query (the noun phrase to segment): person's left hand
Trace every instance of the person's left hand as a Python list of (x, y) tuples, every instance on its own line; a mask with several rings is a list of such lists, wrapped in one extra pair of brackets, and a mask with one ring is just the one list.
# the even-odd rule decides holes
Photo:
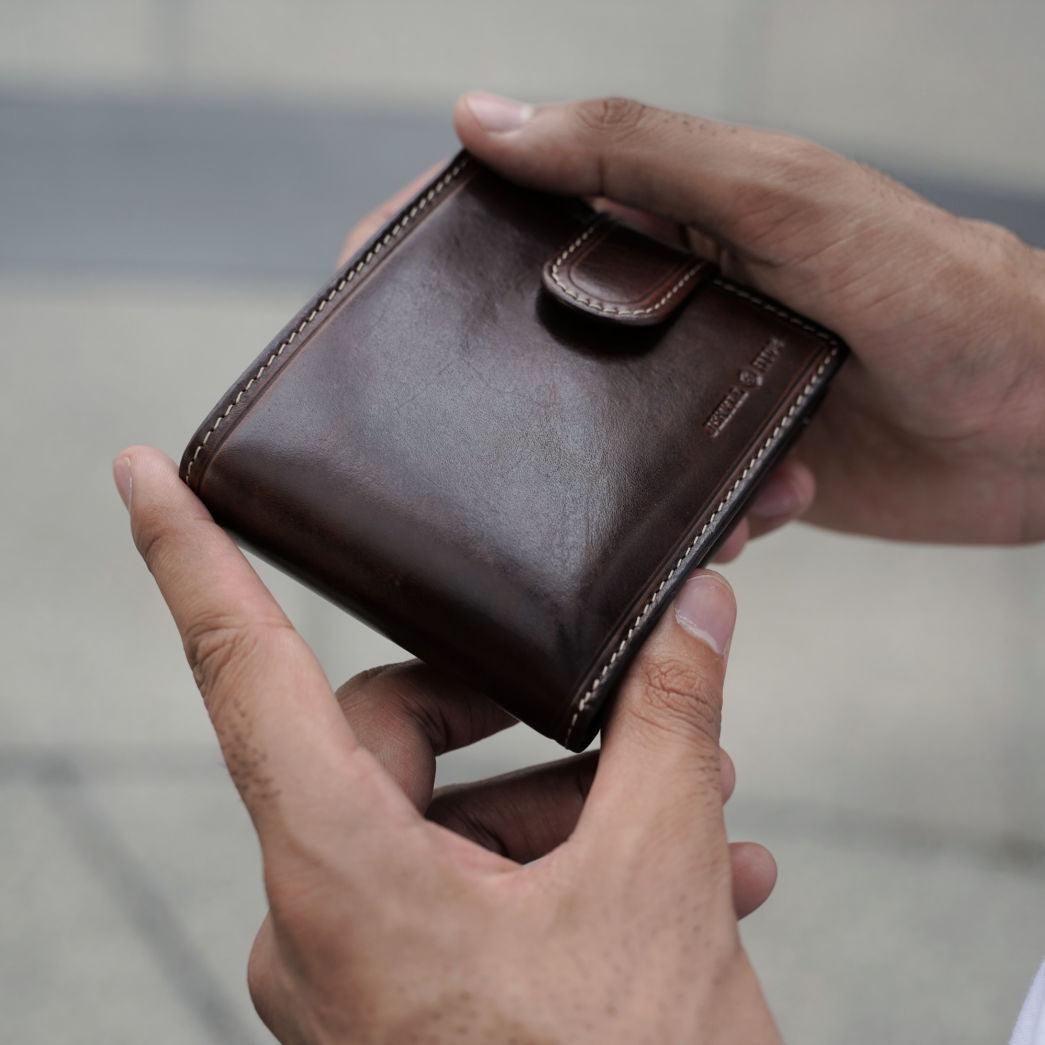
[[(726, 563), (738, 557), (750, 539), (759, 537), (798, 519), (810, 508), (814, 501), (816, 490), (813, 474), (808, 466), (790, 454), (777, 463), (713, 557), (715, 562)], [(341, 266), (358, 251), (414, 197), (445, 165), (437, 164), (427, 170), (359, 221), (349, 232), (343, 244), (338, 262)], [(672, 241), (674, 227), (650, 214), (600, 199), (592, 201), (598, 209), (611, 212), (622, 221), (650, 235)]]
[(513, 723), (494, 703), (414, 662), (365, 673), (334, 694), (315, 658), (245, 559), (159, 452), (138, 446), (118, 456), (113, 473), (130, 514), (133, 537), (170, 607), (227, 764), (259, 834), (271, 912), (257, 939), (250, 965), (251, 991), (263, 1019), (282, 1040), (409, 1040), (410, 1032), (440, 1042), (467, 1024), (474, 1040), (501, 1039), (510, 1028), (567, 1034), (571, 1041), (607, 1029), (617, 1041), (664, 1033), (659, 1040), (678, 1040), (699, 1025), (772, 1037), (772, 1024), (735, 932), (735, 920), (764, 902), (776, 880), (773, 858), (758, 844), (726, 844), (720, 807), (733, 787), (733, 769), (717, 745), (721, 678), (735, 611), (728, 586), (712, 574), (699, 575), (710, 623), (683, 612), (661, 623), (624, 683), (601, 756), (590, 754), (432, 795), (436, 754), (473, 742)]

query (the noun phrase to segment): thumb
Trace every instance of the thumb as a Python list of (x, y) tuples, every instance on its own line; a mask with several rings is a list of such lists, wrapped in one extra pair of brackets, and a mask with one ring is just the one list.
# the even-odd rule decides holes
[(788, 212), (800, 204), (803, 197), (824, 187), (825, 174), (837, 175), (835, 154), (798, 138), (663, 110), (626, 99), (610, 98), (535, 106), (480, 92), (464, 95), (455, 106), (454, 126), (463, 144), (477, 157), (511, 180), (552, 192), (589, 197), (602, 196), (686, 224), (694, 225), (721, 241), (742, 249), (749, 236), (743, 225), (746, 215), (770, 210)]
[[(726, 867), (718, 745), (725, 666), (736, 615), (735, 598), (727, 582), (718, 574), (701, 569), (685, 583), (671, 611), (666, 613), (642, 648), (625, 677), (606, 728), (596, 776), (578, 828), (607, 844), (646, 853), (650, 845), (686, 846), (694, 843), (705, 858), (718, 850)], [(621, 847), (622, 833), (629, 844)]]

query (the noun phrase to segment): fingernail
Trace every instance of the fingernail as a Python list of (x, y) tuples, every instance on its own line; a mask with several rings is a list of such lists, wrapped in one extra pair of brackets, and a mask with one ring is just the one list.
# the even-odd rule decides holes
[(724, 579), (709, 571), (698, 571), (685, 584), (675, 603), (675, 618), (683, 629), (709, 646), (717, 655), (724, 655), (728, 652), (735, 624), (736, 606), (732, 591)]
[(131, 505), (133, 483), (130, 459), (126, 457), (119, 457), (113, 463), (113, 478), (121, 499), (129, 512)]
[(504, 97), (483, 92), (467, 94), (466, 103), (480, 125), (487, 131), (495, 133), (504, 133), (519, 129), (530, 119), (534, 110), (533, 106)]
[(750, 513), (764, 519), (770, 519), (795, 514), (803, 507), (797, 490), (792, 482), (782, 479), (776, 480), (771, 478), (751, 502)]

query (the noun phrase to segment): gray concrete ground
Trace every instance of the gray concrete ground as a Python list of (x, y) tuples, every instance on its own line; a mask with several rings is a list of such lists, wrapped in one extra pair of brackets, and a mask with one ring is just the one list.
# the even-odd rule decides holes
[[(5, 671), (0, 703), (0, 1007), (11, 1042), (264, 1042), (242, 985), (245, 956), (263, 908), (254, 838), (225, 774), (166, 612), (132, 551), (108, 469), (113, 451), (142, 439), (176, 452), (211, 402), (320, 279), (352, 218), (453, 144), (434, 111), (460, 87), (481, 83), (539, 97), (619, 89), (695, 109), (803, 129), (891, 167), (961, 211), (1003, 220), (1045, 244), (1045, 140), (1041, 123), (1040, 4), (881, 4), (857, 8), (819, 2), (601, 5), (597, 23), (584, 5), (421, 5), (260, 4), (50, 0), (5, 5), (0, 43), (0, 310), (7, 348), (0, 356), (0, 441), (6, 494), (0, 552), (0, 623)], [(769, 843), (782, 867), (774, 900), (744, 925), (745, 939), (790, 1042), (1003, 1041), (1045, 945), (1044, 685), (1045, 552), (901, 547), (795, 529), (762, 541), (728, 570), (742, 606), (728, 689), (724, 740), (738, 764), (739, 785), (728, 816), (731, 834)], [(261, 568), (335, 680), (398, 655), (392, 646), (265, 566)], [(441, 779), (462, 779), (557, 756), (554, 746), (519, 728), (442, 762)]]

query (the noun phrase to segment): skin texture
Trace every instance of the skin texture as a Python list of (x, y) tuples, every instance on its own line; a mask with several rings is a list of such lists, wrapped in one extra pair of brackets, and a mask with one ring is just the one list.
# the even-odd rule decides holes
[[(618, 695), (598, 756), (584, 756), (432, 795), (435, 757), (512, 724), (494, 704), (415, 663), (374, 670), (332, 692), (317, 662), (246, 561), (157, 451), (135, 446), (119, 456), (113, 469), (136, 543), (169, 605), (232, 777), (258, 830), (270, 911), (250, 955), (249, 988), (262, 1019), (285, 1042), (775, 1042), (779, 1038), (738, 936), (736, 919), (766, 899), (776, 876), (771, 856), (757, 844), (727, 845), (721, 809), (735, 781), (732, 765), (718, 747), (722, 686), (736, 605), (721, 577), (701, 571), (644, 645)], [(587, 196), (640, 227), (715, 258), (727, 275), (751, 284), (840, 332), (855, 351), (795, 457), (778, 469), (719, 557), (730, 558), (752, 537), (804, 513), (819, 525), (901, 539), (1011, 543), (1045, 536), (1045, 435), (1040, 407), (1045, 384), (1044, 259), (1004, 230), (948, 215), (882, 175), (799, 139), (656, 110), (620, 98), (534, 108), (472, 95), (458, 103), (454, 125), (467, 148), (510, 178), (548, 190)], [(415, 191), (412, 185), (354, 231), (345, 247), (350, 254)]]
[(734, 776), (718, 745), (723, 676), (736, 612), (732, 591), (719, 575), (700, 570), (646, 643), (623, 684), (598, 757), (584, 756), (432, 796), (435, 755), (511, 724), (494, 704), (415, 663), (370, 671), (333, 693), (317, 661), (238, 549), (178, 477), (174, 463), (157, 451), (135, 446), (115, 461), (114, 478), (130, 513), (132, 536), (171, 610), (229, 770), (258, 832), (270, 912), (254, 945), (247, 977), (261, 1019), (284, 1042), (774, 1042), (780, 1040), (737, 934), (737, 916), (764, 900), (776, 876), (772, 860), (760, 846), (728, 846), (721, 812)]

